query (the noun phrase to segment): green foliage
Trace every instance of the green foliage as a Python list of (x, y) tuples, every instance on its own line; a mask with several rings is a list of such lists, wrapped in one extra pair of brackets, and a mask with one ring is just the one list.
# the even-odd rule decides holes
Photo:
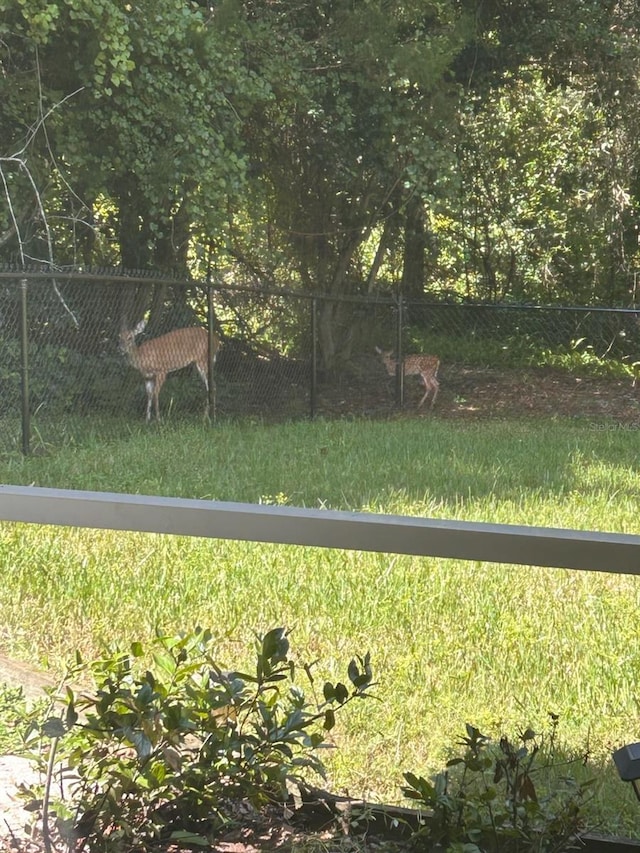
[[(627, 304), (629, 287), (627, 255), (635, 251), (630, 239), (637, 213), (628, 191), (628, 170), (621, 166), (630, 152), (621, 129), (613, 130), (611, 114), (579, 78), (562, 87), (549, 85), (547, 68), (534, 66), (506, 76), (498, 88), (467, 99), (460, 107), (456, 170), (440, 176), (441, 191), (432, 208), (430, 222), (440, 253), (433, 267), (432, 288), (445, 286), (476, 298), (499, 300), (507, 298), (544, 302), (559, 301), (587, 304), (591, 302)], [(612, 269), (612, 257), (619, 259)]]
[(141, 848), (160, 838), (184, 839), (184, 832), (201, 839), (233, 818), (233, 803), (241, 798), (257, 806), (286, 799), (288, 786), (299, 783), (307, 774), (323, 775), (324, 767), (316, 751), (326, 745), (326, 735), (335, 725), (335, 713), (355, 699), (366, 697), (372, 681), (369, 655), (352, 660), (348, 668), (348, 684), (325, 682), (321, 702), (309, 702), (295, 677), (301, 673), (312, 687), (314, 682), (310, 665), (298, 667), (291, 658), (287, 632), (279, 627), (258, 638), (255, 645), (255, 668), (250, 671), (226, 671), (215, 661), (216, 642), (209, 631), (199, 629), (180, 637), (158, 636), (149, 649), (133, 642), (130, 651), (86, 664), (79, 662), (69, 679), (93, 677), (96, 692), (75, 692), (68, 684), (61, 713), (34, 727), (34, 735), (44, 739), (39, 759), (46, 760), (50, 739), (59, 740), (56, 754), (64, 759), (64, 774), (75, 776), (69, 801), (56, 804), (60, 829), (66, 836), (81, 837), (91, 850), (121, 849), (121, 844)]
[(0, 686), (0, 755), (17, 753), (23, 745), (23, 735), (30, 712), (22, 687), (12, 687), (2, 682)]
[(637, 363), (625, 363), (614, 359), (610, 359), (599, 356), (595, 351), (593, 346), (583, 339), (572, 341), (569, 349), (544, 349), (539, 354), (539, 364), (569, 371), (577, 375), (607, 376), (622, 378), (633, 378), (636, 374)]
[(550, 743), (545, 747), (541, 738), (528, 728), (515, 741), (503, 736), (496, 746), (474, 726), (467, 724), (466, 735), (460, 742), (464, 752), (448, 761), (446, 770), (428, 780), (408, 772), (404, 774), (407, 785), (402, 791), (406, 796), (428, 811), (422, 818), (422, 826), (413, 836), (415, 849), (429, 851), (437, 844), (453, 853), (560, 853), (578, 847), (578, 834), (584, 829), (583, 803), (591, 782), (576, 782), (568, 772), (561, 777), (553, 773), (556, 718), (552, 724)]
[(628, 360), (600, 356), (594, 351), (594, 347), (583, 340), (572, 341), (568, 346), (541, 347), (539, 339), (532, 335), (520, 334), (498, 338), (480, 335), (459, 336), (429, 336), (426, 342), (422, 343), (420, 338), (416, 338), (411, 348), (411, 352), (432, 351), (438, 354), (444, 363), (505, 369), (547, 368), (569, 372), (573, 375), (619, 378), (631, 378), (635, 375), (636, 365)]
[(449, 363), (520, 369), (532, 367), (563, 370), (576, 375), (607, 376), (621, 378), (633, 377), (640, 344), (637, 325), (631, 312), (568, 310), (560, 308), (510, 305), (486, 306), (479, 304), (435, 304), (411, 307), (412, 322), (407, 331), (404, 347), (405, 352), (433, 352)]
[[(430, 184), (433, 173), (445, 162), (450, 165), (451, 155), (438, 141), (450, 130), (454, 89), (446, 70), (468, 35), (465, 16), (460, 15), (457, 4), (444, 1), (427, 5), (388, 4), (292, 6), (257, 3), (250, 7), (240, 3), (247, 17), (241, 43), (246, 60), (268, 86), (270, 97), (256, 103), (243, 137), (253, 173), (249, 175), (251, 190), (230, 207), (227, 242), (217, 240), (217, 260), (230, 278), (237, 279), (239, 269), (251, 277), (319, 293), (356, 293), (375, 288), (375, 269), (396, 246), (407, 200)], [(319, 347), (324, 366), (330, 369), (343, 360), (352, 340), (347, 307), (336, 303), (318, 311)]]
[[(115, 209), (119, 259), (131, 268), (152, 263), (162, 267), (184, 266), (191, 224), (205, 220), (209, 229), (220, 227), (224, 202), (240, 188), (246, 166), (238, 131), (245, 100), (258, 98), (262, 88), (239, 62), (237, 52), (219, 27), (209, 26), (203, 10), (194, 4), (163, 0), (129, 5), (107, 0), (24, 4), (18, 0), (3, 0), (0, 54), (0, 96), (7, 89), (7, 99), (0, 98), (0, 153), (26, 144), (36, 189), (41, 193), (42, 212), (49, 220), (56, 262), (84, 261), (100, 262), (111, 253), (112, 226), (101, 214), (106, 205)], [(14, 163), (5, 163), (11, 174), (0, 197), (0, 229), (9, 227), (16, 216), (19, 232), (9, 246), (14, 255), (19, 240), (34, 258), (41, 257), (44, 220), (33, 222), (32, 204), (25, 206), (21, 172)], [(12, 91), (18, 89), (30, 93), (20, 113)], [(94, 233), (104, 232), (104, 240), (92, 238)], [(24, 127), (34, 128), (24, 140)]]
[[(120, 360), (109, 361), (103, 358), (85, 356), (70, 347), (33, 343), (29, 350), (29, 395), (32, 414), (56, 417), (74, 412), (99, 409), (117, 411), (121, 409), (122, 403), (120, 385), (122, 380), (123, 366)], [(5, 339), (0, 341), (0, 380), (3, 390), (1, 411), (16, 413), (21, 410), (22, 373), (20, 344), (17, 340)]]

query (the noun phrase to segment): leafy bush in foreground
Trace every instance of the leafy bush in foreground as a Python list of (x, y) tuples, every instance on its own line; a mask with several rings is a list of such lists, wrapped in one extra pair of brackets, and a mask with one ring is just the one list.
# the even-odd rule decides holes
[(467, 725), (466, 736), (460, 741), (463, 751), (448, 762), (447, 769), (428, 780), (410, 773), (403, 774), (408, 786), (402, 790), (406, 796), (426, 809), (421, 828), (413, 836), (413, 846), (420, 851), (443, 849), (455, 853), (561, 853), (580, 847), (579, 834), (584, 830), (583, 805), (586, 792), (593, 780), (579, 783), (567, 773), (558, 775), (554, 753), (555, 719), (550, 744), (546, 747), (541, 737), (528, 728), (516, 741), (503, 736), (497, 745), (473, 726)]
[[(234, 801), (247, 800), (256, 806), (286, 798), (287, 786), (308, 772), (323, 775), (323, 765), (316, 752), (335, 723), (335, 712), (356, 698), (364, 698), (372, 682), (369, 656), (352, 660), (348, 669), (349, 684), (325, 682), (322, 702), (309, 703), (295, 679), (298, 669), (289, 656), (289, 643), (285, 629), (277, 628), (257, 640), (255, 671), (224, 671), (215, 660), (211, 633), (199, 629), (185, 637), (158, 637), (149, 654), (136, 642), (130, 652), (89, 664), (80, 662), (69, 678), (81, 682), (90, 672), (95, 683), (95, 693), (76, 692), (67, 686), (62, 712), (33, 729), (48, 745), (38, 751), (42, 764), (53, 755), (63, 768), (58, 773), (70, 780), (68, 797), (48, 807), (48, 791), (42, 804), (43, 820), (47, 832), (48, 810), (56, 813), (59, 832), (77, 849), (106, 850), (147, 847), (161, 839), (204, 843), (208, 835), (232, 817)], [(301, 668), (312, 686), (313, 680), (309, 665)], [(52, 771), (47, 786), (52, 789)]]

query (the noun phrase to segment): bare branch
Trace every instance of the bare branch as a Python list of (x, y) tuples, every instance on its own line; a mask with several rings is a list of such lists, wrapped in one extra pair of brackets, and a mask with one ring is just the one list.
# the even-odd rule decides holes
[[(16, 213), (3, 164), (14, 166), (24, 175), (33, 192), (36, 207), (45, 235), (48, 256), (46, 262), (51, 269), (55, 269), (53, 239), (41, 194), (27, 162), (28, 150), (39, 131), (43, 131), (47, 150), (57, 173), (66, 187), (77, 200), (86, 207), (67, 182), (57, 164), (49, 140), (46, 128), (46, 120), (67, 101), (82, 91), (84, 87), (79, 88), (65, 96), (44, 112), (43, 105), (43, 98), (38, 51), (36, 56), (39, 114), (38, 120), (31, 126), (21, 147), (11, 155), (0, 158), (0, 178), (12, 225), (3, 237), (3, 242), (8, 241), (13, 236), (17, 236), (18, 248), (21, 264), (24, 265), (27, 258), (24, 241), (20, 231), (19, 218)], [(72, 320), (76, 328), (79, 328), (79, 321), (63, 297), (56, 280), (52, 279), (53, 288), (61, 304)]]

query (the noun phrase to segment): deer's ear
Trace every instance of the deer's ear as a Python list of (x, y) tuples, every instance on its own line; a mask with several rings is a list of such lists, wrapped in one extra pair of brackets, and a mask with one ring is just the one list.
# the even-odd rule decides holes
[(146, 320), (142, 319), (136, 326), (134, 330), (134, 335), (138, 335), (142, 333), (146, 327)]

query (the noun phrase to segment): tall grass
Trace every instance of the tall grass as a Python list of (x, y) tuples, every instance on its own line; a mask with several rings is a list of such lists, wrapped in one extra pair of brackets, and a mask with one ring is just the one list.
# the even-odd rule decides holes
[[(640, 582), (635, 577), (321, 549), (6, 524), (0, 525), (2, 644), (6, 651), (60, 668), (76, 649), (95, 657), (105, 646), (145, 639), (157, 630), (184, 631), (200, 623), (218, 635), (221, 662), (236, 666), (255, 632), (284, 623), (293, 629), (292, 642), (306, 661), (318, 660), (318, 677), (340, 677), (351, 655), (371, 651), (380, 700), (361, 704), (339, 725), (330, 765), (333, 789), (397, 800), (402, 770), (425, 773), (439, 768), (467, 721), (495, 734), (531, 724), (544, 727), (549, 712), (559, 714), (563, 748), (570, 755), (590, 755), (601, 781), (592, 809), (609, 831), (640, 835), (640, 808), (611, 771), (608, 753), (615, 744), (640, 738), (638, 707)], [(638, 434), (611, 425), (568, 422), (464, 424), (425, 419), (418, 421), (296, 423), (287, 425), (231, 424), (216, 427), (142, 430), (121, 441), (60, 451), (54, 455), (0, 460), (3, 482), (356, 510), (638, 533), (640, 474), (637, 464)]]

